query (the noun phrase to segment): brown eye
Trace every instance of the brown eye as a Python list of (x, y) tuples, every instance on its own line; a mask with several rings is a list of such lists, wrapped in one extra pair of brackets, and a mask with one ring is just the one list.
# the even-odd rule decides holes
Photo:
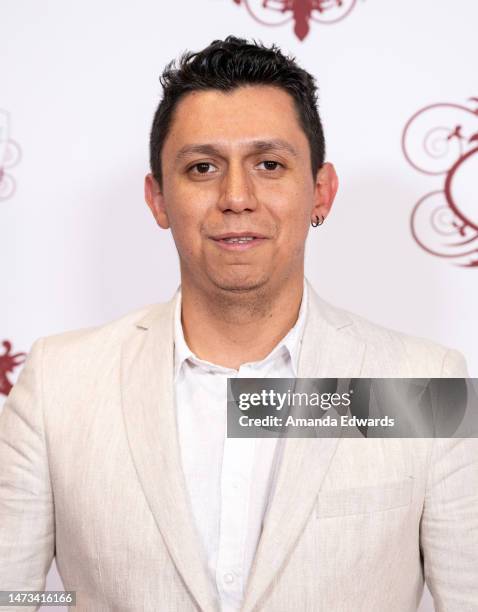
[(271, 171), (276, 170), (282, 164), (279, 164), (279, 162), (271, 160), (267, 160), (260, 163), (263, 164), (265, 169)]
[(192, 168), (196, 169), (198, 173), (203, 174), (207, 174), (209, 170), (212, 166), (212, 164), (206, 162), (202, 162), (197, 164)]

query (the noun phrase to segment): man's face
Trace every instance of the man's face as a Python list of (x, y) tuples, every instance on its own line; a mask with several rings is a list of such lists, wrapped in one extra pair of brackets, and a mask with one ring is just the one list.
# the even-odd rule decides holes
[(312, 176), (308, 141), (298, 121), (292, 98), (286, 91), (270, 86), (247, 86), (225, 93), (214, 90), (188, 93), (176, 107), (171, 127), (162, 150), (162, 169), (163, 183), (161, 191), (151, 174), (146, 177), (146, 199), (159, 225), (164, 228), (171, 228), (180, 259), (182, 282), (200, 285), (204, 290), (249, 291), (269, 284), (270, 288), (278, 286), (294, 275), (303, 276), (305, 242), (311, 219), (316, 215), (327, 215), (337, 188), (337, 180), (332, 166), (326, 163), (316, 178)]

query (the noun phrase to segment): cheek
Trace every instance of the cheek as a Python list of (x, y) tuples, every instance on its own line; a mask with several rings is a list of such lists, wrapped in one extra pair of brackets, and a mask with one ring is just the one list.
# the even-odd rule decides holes
[(311, 190), (296, 184), (288, 191), (287, 195), (276, 202), (280, 205), (276, 209), (278, 218), (282, 227), (282, 231), (292, 239), (303, 240), (306, 234), (307, 234), (311, 211), (313, 206), (313, 193)]
[(302, 185), (296, 183), (288, 190), (287, 196), (276, 202), (280, 204), (276, 209), (277, 221), (280, 228), (280, 233), (279, 250), (289, 260), (298, 258), (302, 258), (305, 248), (305, 243), (309, 229), (310, 217), (313, 204), (313, 191), (306, 185)]
[(187, 189), (178, 187), (174, 189), (165, 190), (165, 194), (166, 208), (172, 234), (179, 253), (183, 258), (189, 258), (195, 254), (201, 248), (202, 230), (207, 214), (208, 206), (198, 193), (192, 193)]

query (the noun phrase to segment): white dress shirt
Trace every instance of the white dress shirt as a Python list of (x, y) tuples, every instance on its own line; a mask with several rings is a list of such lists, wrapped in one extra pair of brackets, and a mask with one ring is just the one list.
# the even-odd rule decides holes
[(274, 485), (281, 452), (281, 440), (276, 438), (228, 438), (226, 434), (227, 378), (296, 377), (299, 353), (306, 316), (307, 302), (307, 288), (304, 282), (304, 291), (297, 323), (263, 360), (242, 364), (238, 370), (213, 364), (195, 356), (185, 342), (181, 321), (181, 297), (180, 290), (176, 308), (174, 336), (175, 348), (174, 384), (179, 442), (183, 469), (192, 512), (203, 547), (206, 562), (212, 582), (217, 590), (222, 612), (234, 612), (240, 609), (252, 563), (261, 533), (263, 522)]

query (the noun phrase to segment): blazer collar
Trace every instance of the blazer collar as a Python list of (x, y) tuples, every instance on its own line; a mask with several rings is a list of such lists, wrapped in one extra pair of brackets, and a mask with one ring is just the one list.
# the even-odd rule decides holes
[[(177, 568), (200, 609), (209, 612), (218, 610), (217, 596), (201, 554), (201, 543), (194, 525), (181, 463), (175, 410), (173, 377), (174, 367), (174, 312), (179, 296), (177, 292), (169, 302), (153, 306), (136, 325), (135, 333), (123, 344), (121, 362), (122, 409), (131, 452), (143, 490), (156, 522)], [(338, 444), (338, 438), (289, 438), (284, 440), (283, 454), (275, 488), (249, 578), (242, 611), (251, 612), (267, 595), (267, 590), (282, 567), (304, 527)], [(365, 353), (365, 343), (355, 332), (352, 320), (347, 313), (334, 308), (318, 297), (307, 280), (308, 297), (307, 312), (298, 364), (298, 378), (343, 377), (359, 377)]]
[[(274, 578), (281, 570), (305, 526), (337, 447), (340, 438), (288, 438), (284, 440), (283, 454), (271, 503), (265, 521), (263, 530), (251, 571), (241, 612), (251, 612), (262, 603)], [(366, 348), (365, 342), (354, 332), (352, 318), (344, 311), (334, 308), (320, 298), (308, 282), (308, 314), (299, 359), (298, 378), (351, 378), (360, 376)], [(295, 391), (300, 392), (300, 384), (296, 383)]]
[(214, 588), (207, 574), (201, 551), (201, 543), (191, 514), (180, 456), (173, 390), (173, 315), (177, 293), (170, 302), (153, 306), (137, 324), (135, 332), (122, 346), (121, 369), (122, 411), (132, 458), (148, 504), (175, 565), (200, 609), (209, 612), (218, 610)]

